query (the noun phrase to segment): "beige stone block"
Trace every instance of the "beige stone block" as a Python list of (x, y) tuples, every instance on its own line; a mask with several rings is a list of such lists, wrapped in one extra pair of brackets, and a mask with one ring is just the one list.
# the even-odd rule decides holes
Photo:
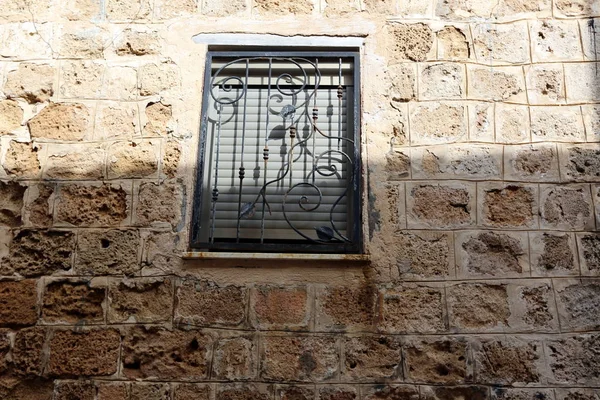
[(467, 137), (466, 114), (466, 106), (460, 103), (454, 103), (444, 102), (442, 103), (426, 103), (420, 104), (410, 103), (409, 108), (410, 112), (409, 116), (410, 124), (410, 141), (412, 145), (437, 144), (461, 141)]
[(257, 0), (254, 4), (253, 13), (261, 15), (287, 15), (291, 14), (296, 15), (309, 15), (313, 13), (317, 4), (310, 0), (291, 1), (291, 0), (278, 1), (272, 0)]
[(594, 63), (568, 63), (564, 65), (565, 75), (565, 81), (567, 97), (567, 101), (570, 103), (575, 103), (595, 101), (600, 100), (600, 90), (597, 83), (597, 72), (600, 67), (600, 63)]
[(444, 181), (443, 183), (431, 182), (411, 182), (406, 184), (406, 205), (407, 225), (409, 229), (436, 229), (466, 227), (476, 225), (476, 188), (474, 183), (459, 181)]
[(179, 170), (182, 150), (182, 146), (179, 142), (171, 140), (164, 143), (163, 149), (162, 150), (161, 177), (165, 176), (169, 178), (173, 178), (179, 176)]
[(505, 146), (504, 151), (504, 174), (505, 180), (537, 182), (560, 182), (559, 169), (559, 160), (557, 146), (556, 144), (539, 143), (533, 144), (509, 146)]
[(138, 110), (138, 105), (134, 103), (116, 102), (101, 102), (98, 106), (96, 117), (94, 137), (99, 140), (117, 138), (130, 139), (140, 134)]
[(167, 19), (179, 17), (184, 16), (190, 16), (196, 14), (198, 10), (198, 0), (157, 0), (154, 4), (154, 10), (156, 18), (161, 19)]
[(541, 217), (540, 224), (542, 229), (557, 230), (593, 230), (595, 226), (593, 207), (590, 189), (590, 185), (580, 184), (571, 184), (569, 185), (540, 185), (540, 199)]
[(552, 16), (552, 0), (537, 0), (533, 1), (525, 0), (500, 0), (497, 7), (494, 11), (494, 16), (502, 20), (507, 20), (544, 18), (548, 18)]
[(180, 84), (180, 77), (179, 68), (173, 63), (167, 62), (157, 64), (153, 63), (144, 65), (139, 68), (139, 94), (142, 96), (147, 96), (152, 95), (178, 87)]
[(576, 233), (576, 236), (579, 259), (581, 267), (581, 274), (584, 276), (600, 276), (600, 233)]
[(470, 103), (468, 106), (469, 140), (475, 142), (486, 142), (491, 143), (495, 142), (495, 103)]
[(111, 145), (108, 150), (108, 156), (107, 171), (109, 179), (120, 178), (131, 178), (156, 177), (158, 170), (158, 163), (160, 148), (160, 142), (155, 140), (145, 140), (134, 142), (117, 142)]
[(544, 277), (551, 276), (578, 276), (580, 273), (575, 235), (572, 233), (550, 232), (530, 232), (529, 236), (532, 276)]
[(467, 65), (468, 87), (467, 91), (469, 99), (493, 101), (507, 101), (525, 104), (527, 102), (523, 71), (521, 67), (484, 67), (473, 65)]
[(361, 7), (361, 3), (355, 0), (350, 1), (338, 0), (327, 0), (324, 4), (325, 8), (323, 14), (327, 17), (343, 16), (347, 17), (360, 11)]
[(100, 145), (94, 144), (90, 145), (70, 144), (68, 145), (49, 145), (46, 164), (43, 175), (44, 179), (77, 180), (85, 180), (83, 179), (98, 180), (105, 178), (104, 169), (106, 152)]
[(558, 61), (581, 61), (583, 56), (579, 34), (579, 27), (577, 21), (555, 20), (545, 20), (541, 21), (532, 21), (530, 24), (530, 30), (533, 62)]
[(146, 121), (143, 128), (143, 135), (149, 137), (165, 137), (173, 132), (172, 119), (172, 106), (158, 102), (149, 102), (145, 108), (145, 113)]
[(381, 183), (377, 182), (372, 187), (374, 199), (374, 207), (379, 211), (379, 218), (373, 221), (376, 225), (380, 225), (378, 229), (386, 229), (392, 231), (398, 231), (406, 228), (405, 188), (403, 183), (391, 183), (385, 182)]
[(554, 13), (556, 17), (581, 17), (600, 16), (600, 1), (596, 0), (556, 0), (554, 3)]
[(582, 37), (581, 39), (582, 43), (584, 59), (587, 61), (595, 61), (599, 59), (600, 50), (597, 45), (597, 44), (600, 39), (600, 30), (596, 29), (600, 26), (600, 19), (596, 18), (592, 19), (579, 19), (579, 30)]
[(114, 47), (116, 54), (120, 56), (139, 56), (159, 54), (162, 48), (162, 39), (158, 30), (144, 26), (133, 26), (124, 30), (119, 30), (119, 36), (115, 39)]
[(600, 106), (594, 105), (583, 105), (581, 108), (582, 110), (585, 128), (586, 134), (586, 140), (589, 142), (600, 142)]
[(525, 72), (527, 87), (527, 93), (530, 105), (541, 105), (565, 103), (565, 94), (564, 75), (562, 65), (558, 64), (538, 64), (525, 67)]
[(590, 399), (594, 399), (594, 397), (597, 397), (598, 389), (588, 389), (582, 388), (570, 389), (556, 388), (555, 390), (556, 396), (556, 400), (568, 400), (576, 398)]
[[(422, 18), (427, 19), (431, 18), (433, 10), (433, 5), (431, 1), (413, 0), (399, 0), (398, 5), (397, 4), (398, 10), (397, 15), (404, 17), (417, 18)], [(387, 14), (394, 13), (391, 9)], [(372, 0), (371, 3), (377, 3), (376, 1)]]
[(181, 223), (184, 210), (185, 187), (181, 182), (173, 181), (164, 181), (158, 184), (151, 182), (145, 182), (134, 185), (134, 190), (137, 190), (137, 194), (134, 199), (134, 224), (140, 226), (163, 227), (172, 228), (174, 231)]
[(582, 144), (580, 145), (567, 145), (559, 146), (559, 155), (562, 181), (587, 182), (600, 182), (600, 150), (596, 144)]
[(529, 109), (527, 106), (502, 104), (498, 102), (495, 109), (495, 117), (496, 141), (500, 143), (526, 143), (530, 141), (530, 124)]
[(511, 63), (526, 63), (530, 61), (529, 50), (529, 40), (527, 22), (521, 21), (509, 24), (488, 24), (490, 23), (476, 25), (473, 29), (473, 40), (476, 58), (479, 63), (493, 65)]
[(99, 20), (101, 17), (101, 0), (62, 0), (61, 15), (64, 18), (71, 21), (80, 21)]
[(552, 282), (549, 280), (541, 280), (528, 280), (518, 281), (514, 284), (508, 286), (509, 299), (511, 311), (511, 316), (509, 319), (509, 324), (513, 331), (522, 332), (558, 332), (559, 324)]
[(6, 151), (2, 165), (4, 169), (9, 176), (24, 179), (38, 179), (41, 174), (41, 165), (40, 160), (44, 161), (42, 154), (45, 146), (40, 144), (34, 144), (25, 142), (11, 141)]
[[(585, 386), (597, 386), (600, 382), (600, 376), (596, 373), (598, 369), (598, 358), (594, 355), (598, 351), (600, 336), (596, 333), (561, 335), (561, 337), (545, 339), (544, 348), (548, 361), (552, 376), (549, 380), (550, 383), (565, 385), (571, 382), (576, 382), (580, 385)], [(586, 393), (573, 390), (572, 396), (574, 397)]]
[(537, 229), (539, 224), (538, 217), (538, 186), (535, 184), (530, 184), (498, 182), (482, 182), (477, 184), (478, 214), (478, 224), (484, 226), (492, 228), (529, 229)]
[(118, 22), (116, 21), (129, 22), (132, 20), (143, 21), (149, 20), (152, 16), (152, 5), (150, 0), (106, 0), (106, 16), (110, 22)]
[(18, 60), (43, 59), (49, 59), (53, 57), (53, 51), (49, 44), (52, 42), (54, 24), (35, 24), (28, 22), (21, 24), (10, 24), (4, 27), (5, 31), (3, 40), (1, 41), (0, 52), (0, 57)]
[(201, 7), (201, 13), (208, 16), (213, 16), (220, 17), (230, 15), (242, 14), (247, 12), (247, 4), (246, 0), (234, 0), (224, 3), (219, 0), (202, 0)]
[(532, 141), (541, 141), (580, 142), (585, 141), (585, 132), (581, 110), (580, 106), (565, 107), (555, 106), (530, 107), (531, 119), (531, 129)]
[(102, 97), (115, 100), (133, 100), (137, 98), (138, 86), (138, 75), (137, 71), (134, 67), (124, 66), (111, 66), (106, 69), (104, 77), (104, 82), (103, 86)]
[(8, 100), (0, 100), (0, 132), (5, 133), (9, 133), (21, 127), (23, 119), (24, 112), (20, 105), (16, 101)]
[(591, 331), (600, 329), (600, 320), (598, 319), (597, 311), (600, 307), (600, 279), (554, 279), (554, 284), (556, 293), (558, 313), (561, 323), (561, 329), (568, 331)]
[(59, 89), (61, 96), (68, 98), (85, 98), (94, 99), (100, 97), (103, 87), (103, 80), (106, 68), (103, 64), (91, 61), (62, 61), (60, 69), (60, 84)]
[(422, 61), (435, 57), (434, 40), (433, 32), (428, 25), (422, 23), (408, 24), (392, 22), (387, 24), (386, 29), (387, 36), (386, 45), (389, 58), (388, 60), (390, 64), (406, 60), (417, 61)]
[(528, 238), (526, 232), (493, 231), (463, 231), (455, 234), (455, 250), (458, 279), (466, 279), (487, 277), (504, 278), (512, 278), (528, 276), (530, 271)]
[(445, 63), (439, 64), (420, 64), (419, 73), (419, 100), (443, 100), (460, 99), (466, 97), (466, 73), (464, 65), (456, 63)]
[(9, 98), (23, 98), (29, 103), (45, 102), (54, 95), (54, 79), (55, 71), (53, 66), (48, 64), (20, 63), (16, 70), (8, 71), (5, 85), (3, 90), (5, 95)]
[(475, 20), (483, 18), (488, 19), (492, 17), (495, 8), (497, 4), (486, 1), (478, 0), (434, 0), (435, 7), (435, 16), (439, 17), (445, 20)]
[(40, 184), (38, 185), (29, 185), (25, 197), (24, 214), (23, 218), (25, 226), (44, 227), (52, 226), (54, 210), (54, 200), (55, 184)]
[(90, 133), (93, 116), (89, 109), (85, 104), (79, 103), (51, 103), (43, 109), (33, 118), (28, 123), (29, 130), (32, 138), (36, 139), (48, 139), (64, 141), (78, 141), (88, 138)]
[(418, 12), (419, 9), (423, 9), (423, 2), (416, 0), (401, 0), (399, 5), (395, 0), (363, 0), (362, 3), (363, 7), (362, 10), (366, 11), (370, 14), (375, 15), (398, 15), (399, 8), (401, 11), (403, 6), (408, 6), (405, 8), (406, 12), (410, 12), (413, 7), (418, 8), (414, 12)]
[(387, 67), (387, 79), (389, 79), (389, 85), (388, 94), (392, 102), (404, 102), (414, 100), (416, 96), (416, 91), (417, 65), (414, 63), (401, 63), (393, 65)]
[(57, 35), (57, 39), (53, 45), (57, 49), (59, 57), (70, 59), (99, 59), (103, 58), (104, 48), (110, 41), (110, 37), (107, 31), (96, 25), (90, 24), (70, 24), (63, 25)]
[(465, 332), (505, 332), (508, 328), (508, 320), (510, 316), (509, 299), (507, 291), (507, 284), (497, 281), (491, 282), (475, 282), (452, 284), (446, 287), (448, 314), (450, 329), (454, 331)]
[(471, 53), (472, 39), (470, 33), (469, 25), (462, 25), (460, 26), (447, 26), (440, 30), (436, 33), (437, 41), (437, 58), (441, 60), (467, 60), (471, 58)]
[(47, 22), (54, 18), (55, 12), (55, 4), (47, 0), (31, 0), (26, 2), (11, 0), (0, 0), (0, 21), (5, 22), (26, 22), (31, 21), (31, 14), (35, 15), (35, 19), (37, 23)]
[(413, 179), (464, 179), (475, 180), (486, 179), (497, 180), (502, 178), (502, 146), (492, 145), (474, 145), (459, 144), (453, 145), (418, 147), (412, 148), (411, 157), (412, 175)]

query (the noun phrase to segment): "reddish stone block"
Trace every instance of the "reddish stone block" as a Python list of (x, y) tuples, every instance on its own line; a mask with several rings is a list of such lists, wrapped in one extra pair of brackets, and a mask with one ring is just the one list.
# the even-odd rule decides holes
[(171, 279), (163, 278), (141, 278), (139, 279), (129, 279), (113, 282), (109, 285), (108, 322), (111, 323), (136, 322), (140, 323), (157, 322), (165, 322), (171, 319), (173, 304), (173, 288)]
[(104, 322), (104, 312), (103, 305), (105, 298), (106, 288), (102, 287), (93, 287), (88, 281), (84, 282), (64, 281), (57, 281), (49, 283), (46, 287), (43, 298), (42, 311), (42, 317), (45, 322), (50, 323), (68, 323), (72, 324), (81, 321), (87, 323), (100, 323)]
[(211, 400), (211, 387), (205, 384), (197, 384), (187, 383), (185, 384), (181, 384), (174, 386), (173, 393), (173, 400)]
[(344, 350), (344, 368), (342, 375), (345, 380), (360, 381), (370, 381), (377, 380), (396, 381), (402, 379), (402, 363), (401, 344), (398, 338), (394, 337), (380, 336), (364, 336), (360, 337), (351, 337), (345, 338), (343, 346)]
[(23, 280), (21, 281), (8, 281), (0, 282), (0, 326), (21, 326), (32, 325), (36, 323), (38, 318), (38, 309), (36, 285), (37, 280)]
[(317, 295), (317, 309), (316, 326), (318, 330), (341, 330), (345, 331), (352, 330), (371, 330), (374, 326), (374, 320), (377, 291), (375, 287), (366, 285), (355, 287), (333, 287), (320, 290)]
[(259, 286), (253, 293), (251, 300), (251, 315), (254, 325), (260, 329), (294, 329), (303, 330), (307, 329), (310, 321), (309, 306), (309, 296), (306, 286), (295, 287)]
[(215, 348), (215, 352), (213, 358), (213, 372), (212, 377), (221, 380), (238, 380), (251, 379), (256, 376), (256, 344), (254, 339), (250, 336), (241, 336), (239, 337), (227, 337), (219, 339)]
[(41, 375), (44, 367), (43, 358), (43, 348), (46, 336), (46, 332), (43, 328), (35, 327), (21, 329), (16, 333), (13, 348), (12, 356), (13, 360), (14, 372), (19, 375)]

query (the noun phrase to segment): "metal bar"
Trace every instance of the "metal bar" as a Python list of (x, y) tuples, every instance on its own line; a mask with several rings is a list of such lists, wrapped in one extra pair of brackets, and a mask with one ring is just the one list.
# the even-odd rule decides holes
[(246, 121), (247, 99), (247, 86), (249, 74), (249, 61), (250, 60), (246, 59), (246, 66), (244, 86), (244, 97), (242, 131), (241, 156), (241, 164), (239, 170), (239, 181), (238, 210), (237, 227), (236, 240), (239, 244), (240, 236), (241, 214), (242, 197), (243, 181), (245, 177), (244, 157), (245, 147)]
[[(272, 67), (272, 58), (269, 58), (268, 82), (267, 97), (266, 109), (265, 140), (265, 145), (263, 151), (264, 168), (263, 181), (263, 186), (266, 192), (267, 176), (267, 165), (269, 157), (269, 151), (268, 144), (269, 136), (268, 129), (270, 112), (269, 114), (270, 105), (271, 89)], [(261, 243), (264, 243), (265, 219), (266, 193), (263, 193), (262, 202), (261, 229), (261, 238), (260, 236)]]

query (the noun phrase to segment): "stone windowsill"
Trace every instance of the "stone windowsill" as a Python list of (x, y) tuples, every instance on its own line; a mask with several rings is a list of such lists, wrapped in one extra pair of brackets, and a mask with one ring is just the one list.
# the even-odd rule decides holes
[(256, 261), (265, 260), (285, 260), (308, 261), (346, 262), (357, 263), (364, 263), (370, 261), (370, 256), (366, 254), (314, 254), (292, 253), (270, 253), (214, 252), (195, 252), (193, 251), (184, 253), (183, 259), (206, 260), (252, 260)]

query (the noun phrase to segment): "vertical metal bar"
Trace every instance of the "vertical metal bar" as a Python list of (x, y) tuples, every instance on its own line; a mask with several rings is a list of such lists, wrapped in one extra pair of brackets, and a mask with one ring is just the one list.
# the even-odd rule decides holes
[[(339, 58), (338, 77), (338, 86), (337, 90), (338, 104), (338, 137), (342, 138), (342, 131), (341, 127), (342, 125), (341, 121), (342, 117), (342, 99), (343, 95), (342, 76), (342, 58)], [(338, 139), (338, 150), (341, 143), (341, 139)]]
[(239, 243), (240, 237), (241, 212), (242, 196), (243, 184), (243, 180), (245, 176), (244, 159), (245, 142), (247, 109), (247, 105), (249, 70), (249, 59), (246, 59), (245, 78), (243, 90), (244, 90), (243, 120), (242, 125), (241, 159), (241, 162), (239, 170), (239, 176), (240, 184), (239, 182), (238, 205), (238, 211), (236, 233), (236, 242)]
[(220, 145), (221, 134), (222, 118), (222, 111), (223, 107), (221, 103), (216, 103), (218, 117), (217, 120), (217, 127), (216, 150), (215, 158), (214, 179), (214, 183), (212, 193), (211, 225), (209, 239), (209, 243), (214, 243), (214, 235), (216, 219), (216, 206), (219, 195), (218, 186), (219, 165)]
[(263, 194), (261, 222), (261, 233), (260, 240), (261, 244), (264, 243), (265, 217), (266, 195), (267, 173), (267, 164), (269, 157), (268, 139), (269, 135), (268, 129), (269, 125), (270, 107), (271, 82), (272, 74), (272, 58), (269, 58), (268, 77), (268, 81), (266, 111), (265, 138), (265, 144), (263, 152), (264, 167), (263, 180)]
[(319, 69), (318, 58), (315, 58), (315, 76), (314, 74), (315, 84), (314, 82), (315, 87), (313, 103), (312, 118), (313, 118), (312, 131), (312, 154), (313, 158), (312, 175), (312, 182), (314, 185), (316, 178), (316, 174), (315, 172), (317, 167), (316, 162), (317, 162), (316, 147), (316, 136), (317, 134), (316, 125), (318, 117), (317, 98), (317, 89), (318, 91), (317, 82), (317, 78)]

